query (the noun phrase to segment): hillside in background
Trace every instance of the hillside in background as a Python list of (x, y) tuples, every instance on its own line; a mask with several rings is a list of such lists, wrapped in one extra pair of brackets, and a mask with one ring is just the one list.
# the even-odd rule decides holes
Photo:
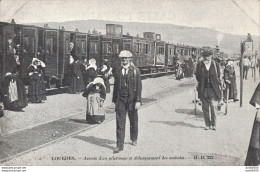
[[(64, 26), (66, 30), (74, 31), (77, 27), (81, 32), (86, 32), (91, 31), (94, 29), (103, 34), (107, 31), (105, 30), (106, 24), (119, 24), (123, 25), (123, 34), (130, 33), (130, 35), (136, 36), (137, 34), (141, 37), (143, 37), (143, 32), (154, 32), (162, 35), (162, 40), (167, 41), (165, 42), (184, 44), (195, 46), (209, 46), (214, 47), (219, 44), (220, 49), (228, 54), (232, 54), (239, 51), (241, 39), (245, 39), (247, 34), (243, 35), (234, 35), (226, 33), (219, 32), (212, 29), (205, 28), (199, 27), (189, 27), (170, 24), (143, 23), (139, 22), (119, 22), (115, 21), (95, 20), (74, 20), (76, 21), (59, 22), (61, 23), (55, 22), (49, 22), (48, 25), (52, 28), (58, 28)], [(254, 42), (254, 47), (259, 47), (258, 40), (259, 42), (259, 36), (252, 35)], [(44, 23), (30, 23), (30, 25), (34, 25), (43, 27)]]

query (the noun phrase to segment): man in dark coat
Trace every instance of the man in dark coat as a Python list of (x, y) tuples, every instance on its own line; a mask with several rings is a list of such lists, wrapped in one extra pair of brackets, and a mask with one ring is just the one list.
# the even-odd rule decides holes
[[(211, 126), (213, 130), (216, 130), (216, 115), (217, 111), (216, 109), (218, 101), (221, 99), (220, 77), (220, 72), (218, 63), (215, 62), (212, 58), (212, 52), (208, 50), (204, 50), (202, 53), (203, 59), (197, 67), (198, 67), (197, 72), (197, 76), (196, 76), (198, 83), (199, 81), (198, 93), (202, 103), (202, 109), (204, 113), (204, 118), (206, 126), (204, 130), (208, 130)], [(211, 113), (208, 111), (211, 110)]]
[(142, 85), (141, 78), (139, 70), (135, 66), (131, 64), (132, 52), (125, 50), (120, 52), (119, 56), (122, 60), (122, 67), (120, 67), (116, 73), (115, 78), (113, 97), (113, 103), (115, 103), (116, 118), (117, 130), (117, 147), (114, 151), (115, 154), (123, 150), (124, 146), (125, 130), (126, 116), (127, 112), (130, 122), (130, 136), (132, 141), (132, 145), (135, 146), (137, 145), (138, 129), (138, 114), (137, 112), (141, 105), (141, 99)]

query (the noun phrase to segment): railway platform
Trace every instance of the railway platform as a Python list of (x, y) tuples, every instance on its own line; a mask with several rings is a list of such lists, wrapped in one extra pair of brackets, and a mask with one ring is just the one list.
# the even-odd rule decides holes
[[(65, 114), (58, 119), (50, 119), (52, 114), (42, 124), (38, 123), (4, 136), (5, 141), (0, 152), (1, 163), (5, 165), (118, 165), (155, 165), (159, 162), (150, 159), (158, 157), (161, 165), (243, 165), (247, 151), (255, 113), (255, 109), (248, 102), (258, 82), (253, 82), (252, 78), (244, 81), (244, 88), (246, 92), (243, 99), (243, 107), (239, 107), (239, 102), (229, 103), (228, 115), (217, 114), (217, 130), (204, 130), (204, 125), (203, 113), (199, 105), (197, 114), (194, 113), (194, 105), (192, 102), (196, 83), (195, 78), (187, 78), (177, 82), (173, 76), (165, 76), (158, 78), (152, 78), (143, 80), (144, 91), (142, 96), (144, 104), (139, 111), (139, 124), (140, 130), (137, 148), (130, 145), (129, 130), (129, 122), (127, 122), (126, 131), (125, 150), (116, 155), (112, 154), (116, 144), (116, 132), (115, 117), (114, 113), (108, 113), (105, 120), (102, 124), (94, 125), (85, 124), (85, 111), (83, 99), (79, 98), (82, 95), (73, 95), (61, 94), (67, 98), (67, 103), (73, 102), (73, 97), (75, 96), (75, 106), (68, 108), (64, 107), (64, 111), (73, 108), (72, 114)], [(46, 113), (40, 112), (34, 117), (44, 116), (46, 118)], [(48, 108), (52, 108), (56, 105), (51, 101)], [(107, 107), (111, 106), (111, 101), (107, 101), (105, 105)], [(54, 96), (56, 101), (62, 95), (53, 95)], [(132, 158), (132, 161), (123, 161), (124, 158)], [(111, 95), (108, 95), (108, 100), (111, 100)], [(4, 117), (11, 119), (13, 116)], [(43, 106), (47, 104), (39, 104)]]

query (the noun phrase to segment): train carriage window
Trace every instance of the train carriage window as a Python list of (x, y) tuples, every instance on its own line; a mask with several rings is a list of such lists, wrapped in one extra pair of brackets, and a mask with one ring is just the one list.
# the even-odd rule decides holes
[(159, 47), (158, 50), (158, 54), (163, 55), (164, 55), (164, 47)]
[(90, 42), (90, 53), (98, 54), (98, 45), (97, 44), (99, 43), (95, 42)]
[(46, 38), (46, 45), (45, 43), (46, 47), (46, 53), (52, 54), (57, 53), (57, 38)]
[(65, 52), (68, 53), (70, 52), (70, 35), (68, 34), (69, 35), (65, 35)]
[(103, 42), (102, 51), (104, 53), (111, 53), (111, 43), (107, 42)]
[(70, 42), (66, 42), (65, 45), (65, 52), (68, 53), (70, 52)]
[(118, 43), (114, 43), (113, 46), (113, 53), (115, 54), (119, 54), (119, 44)]
[(150, 49), (151, 45), (149, 44), (145, 44), (144, 49), (145, 54), (149, 54), (150, 52), (150, 51), (151, 47)]
[(24, 36), (23, 39), (23, 52), (28, 53), (34, 53), (34, 37), (26, 36)]
[(141, 53), (141, 48), (142, 48), (141, 44), (142, 45), (141, 43), (135, 43), (135, 47), (136, 53)]
[(85, 41), (79, 40), (77, 40), (76, 43), (76, 45), (78, 53), (81, 53), (86, 54), (86, 41), (84, 40)]
[(131, 44), (129, 43), (124, 43), (124, 45), (123, 49), (126, 50), (131, 51)]

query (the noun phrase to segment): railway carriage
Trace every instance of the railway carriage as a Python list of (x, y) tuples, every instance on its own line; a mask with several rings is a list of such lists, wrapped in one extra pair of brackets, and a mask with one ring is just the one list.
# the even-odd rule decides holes
[[(148, 74), (156, 72), (167, 72), (175, 69), (177, 61), (183, 61), (190, 59), (197, 60), (202, 50), (209, 47), (192, 47), (179, 44), (175, 45), (161, 40), (161, 35), (153, 32), (144, 32), (142, 37), (137, 36), (123, 35), (123, 26), (116, 24), (106, 24), (106, 35), (102, 35), (97, 32), (87, 33), (79, 32), (76, 28), (76, 31), (66, 31), (64, 27), (60, 29), (52, 29), (45, 25), (45, 27), (40, 27), (15, 24), (14, 20), (12, 23), (0, 22), (0, 73), (1, 79), (16, 66), (14, 55), (18, 55), (20, 61), (21, 67), (19, 72), (26, 85), (29, 77), (27, 70), (33, 59), (35, 57), (45, 62), (46, 66), (44, 73), (44, 78), (48, 83), (53, 77), (62, 82), (59, 84), (64, 85), (63, 80), (66, 85), (66, 78), (68, 75), (71, 49), (70, 48), (70, 43), (74, 43), (74, 54), (75, 60), (79, 60), (82, 62), (86, 59), (95, 58), (97, 65), (99, 71), (105, 58), (109, 60), (111, 67), (115, 70), (121, 66), (121, 61), (118, 56), (121, 50), (128, 50), (132, 52), (133, 56), (133, 62), (140, 70), (142, 74)], [(220, 56), (220, 58), (227, 58), (226, 54), (217, 50), (218, 49), (211, 48), (215, 56)]]

